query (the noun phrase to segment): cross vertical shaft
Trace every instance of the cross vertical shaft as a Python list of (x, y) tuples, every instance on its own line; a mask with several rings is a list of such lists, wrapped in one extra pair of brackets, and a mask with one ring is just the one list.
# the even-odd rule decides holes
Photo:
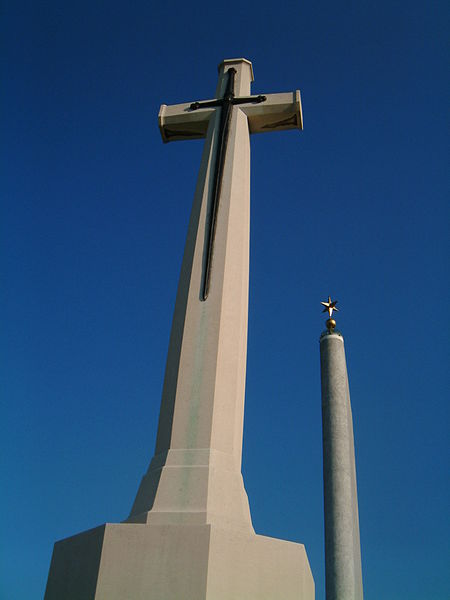
[[(203, 276), (207, 261), (208, 227), (211, 217), (211, 184), (215, 158), (218, 151), (221, 111), (217, 109), (210, 119), (188, 231), (181, 271), (168, 354), (155, 453), (148, 473), (144, 478), (132, 510), (132, 517), (153, 509), (149, 515), (153, 520), (167, 518), (168, 504), (178, 519), (213, 518), (207, 514), (224, 512), (220, 506), (224, 487), (230, 495), (229, 514), (219, 516), (244, 522), (251, 528), (249, 508), (240, 470), (241, 464), (247, 339), (249, 254), (249, 168), (250, 156), (249, 133), (246, 114), (239, 110), (231, 111), (219, 206), (216, 222), (210, 289), (207, 300), (203, 302)], [(236, 69), (235, 88), (237, 95), (250, 94), (251, 66), (245, 61), (222, 65), (216, 97), (223, 97), (229, 67)], [(182, 487), (183, 493), (176, 493)]]
[(164, 141), (205, 137), (205, 145), (191, 214), (180, 277), (169, 345), (155, 452), (148, 471), (142, 481), (130, 515), (132, 521), (158, 523), (212, 523), (252, 530), (250, 513), (241, 473), (241, 465), (247, 345), (250, 209), (250, 133), (302, 127), (299, 93), (249, 96), (253, 75), (251, 63), (245, 59), (225, 60), (219, 67), (219, 79), (215, 99), (160, 108), (160, 128)]

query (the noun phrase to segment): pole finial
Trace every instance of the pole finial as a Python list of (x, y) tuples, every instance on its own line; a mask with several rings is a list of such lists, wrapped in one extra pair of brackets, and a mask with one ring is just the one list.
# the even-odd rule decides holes
[(332, 317), (333, 311), (339, 312), (339, 308), (336, 308), (337, 300), (333, 301), (331, 300), (331, 296), (329, 296), (327, 301), (322, 301), (321, 304), (325, 307), (322, 312), (328, 312), (329, 316), (326, 322), (326, 326), (329, 333), (333, 333), (336, 326), (336, 321)]

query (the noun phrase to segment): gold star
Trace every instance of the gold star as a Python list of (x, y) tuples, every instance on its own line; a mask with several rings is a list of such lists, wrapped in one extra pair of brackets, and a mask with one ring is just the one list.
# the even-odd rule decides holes
[(330, 319), (332, 316), (333, 311), (340, 311), (338, 310), (340, 309), (336, 308), (337, 300), (333, 301), (332, 301), (330, 295), (328, 298), (328, 302), (321, 302), (321, 304), (325, 307), (322, 312), (326, 312), (328, 311)]

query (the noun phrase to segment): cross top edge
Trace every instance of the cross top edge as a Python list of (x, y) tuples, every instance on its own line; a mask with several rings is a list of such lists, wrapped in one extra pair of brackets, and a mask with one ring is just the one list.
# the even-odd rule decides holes
[(251, 81), (252, 83), (254, 80), (254, 75), (252, 63), (250, 60), (243, 58), (236, 58), (232, 59), (224, 59), (218, 66), (218, 71), (220, 75), (228, 65), (229, 66), (236, 64), (240, 64), (244, 63), (248, 65), (250, 69)]

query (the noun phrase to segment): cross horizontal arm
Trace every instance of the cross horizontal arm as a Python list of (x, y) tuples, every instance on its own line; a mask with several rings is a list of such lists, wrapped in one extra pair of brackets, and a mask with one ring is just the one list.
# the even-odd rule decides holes
[(251, 103), (240, 106), (240, 109), (247, 115), (250, 133), (261, 133), (269, 131), (285, 130), (290, 129), (303, 129), (302, 111), (300, 94), (299, 90), (294, 92), (275, 94), (269, 94), (265, 95), (265, 101), (260, 103), (255, 104)]
[[(294, 92), (233, 98), (232, 104), (237, 106), (247, 114), (250, 133), (260, 133), (270, 131), (293, 129), (303, 129), (302, 110), (299, 90)], [(158, 118), (160, 131), (164, 142), (191, 139), (204, 138), (207, 130), (209, 121), (214, 111), (223, 102), (222, 98), (195, 103), (187, 103), (168, 106), (164, 104), (161, 106)]]
[(197, 110), (191, 110), (192, 103), (188, 103), (173, 105), (161, 105), (158, 117), (159, 126), (162, 138), (164, 142), (175, 141), (179, 140), (204, 138), (206, 136), (209, 120), (214, 111), (214, 107), (217, 106), (217, 100), (208, 101), (208, 107), (202, 107)]

